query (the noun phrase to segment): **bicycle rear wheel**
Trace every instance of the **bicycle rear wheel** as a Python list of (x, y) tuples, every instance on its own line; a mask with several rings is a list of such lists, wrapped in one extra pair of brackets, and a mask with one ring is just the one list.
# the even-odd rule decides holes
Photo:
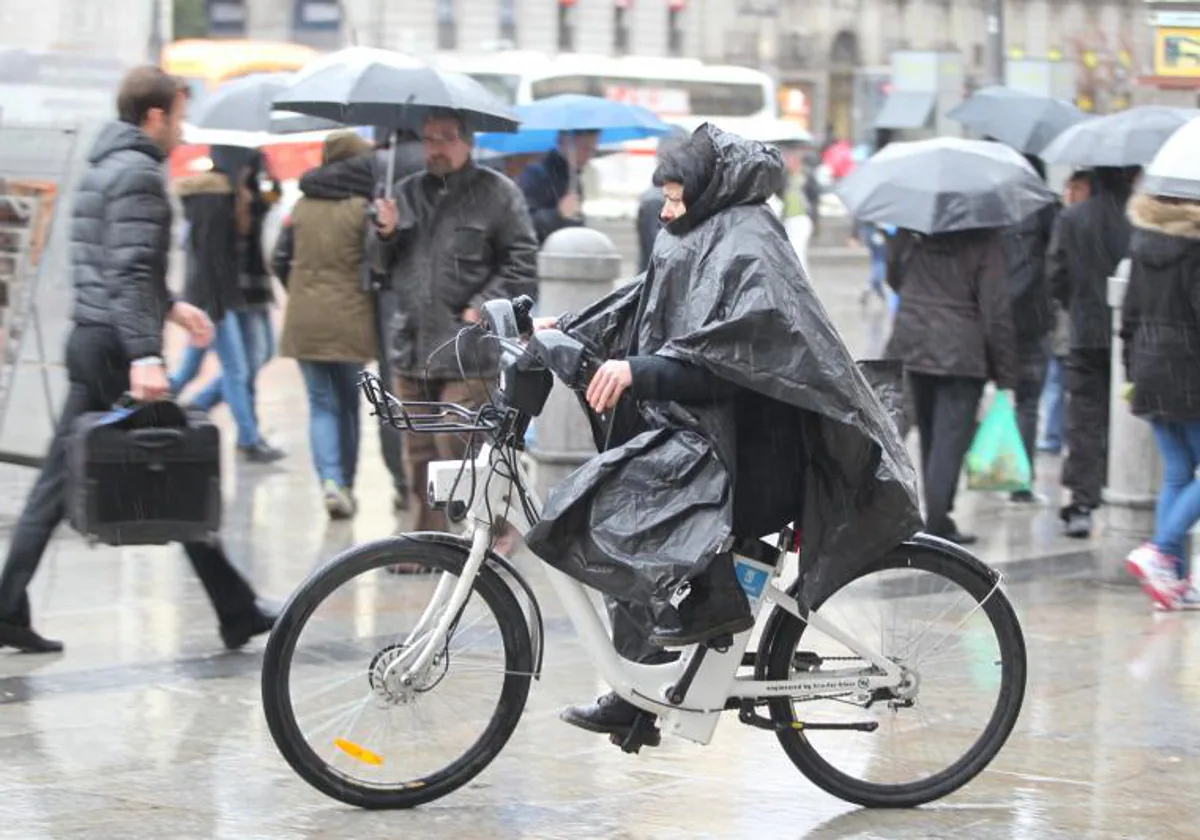
[[(1005, 743), (1019, 716), (1026, 683), (1026, 650), (1018, 619), (994, 576), (983, 564), (935, 545), (904, 544), (869, 566), (812, 607), (812, 612), (875, 649), (913, 675), (908, 691), (866, 698), (854, 692), (802, 702), (780, 697), (768, 702), (772, 720), (783, 728), (777, 735), (787, 755), (808, 779), (834, 796), (866, 807), (912, 807), (943, 797), (969, 782), (987, 767)], [(767, 645), (765, 679), (778, 682), (824, 670), (871, 669), (870, 663), (791, 614), (783, 613)], [(850, 725), (864, 728), (820, 729)]]
[[(415, 660), (438, 617), (446, 611), (449, 591), (457, 581), (467, 557), (466, 548), (407, 537), (396, 537), (355, 547), (332, 559), (305, 582), (288, 603), (269, 640), (264, 657), (262, 681), (263, 704), (271, 735), (284, 758), (305, 781), (332, 798), (363, 808), (408, 808), (445, 796), (479, 774), (507, 743), (524, 709), (533, 669), (533, 651), (528, 625), (520, 605), (502, 579), (486, 565), (479, 570), (469, 598), (452, 625), (447, 641), (430, 666), (407, 685), (399, 678)], [(387, 569), (397, 564), (420, 564), (432, 573), (397, 575)]]

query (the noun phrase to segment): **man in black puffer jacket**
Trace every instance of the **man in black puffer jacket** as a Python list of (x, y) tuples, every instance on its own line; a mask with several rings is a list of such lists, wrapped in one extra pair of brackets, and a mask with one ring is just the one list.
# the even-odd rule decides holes
[[(201, 309), (173, 299), (166, 282), (172, 216), (162, 163), (179, 142), (187, 88), (155, 67), (134, 68), (123, 80), (117, 102), (119, 119), (102, 129), (89, 156), (90, 170), (84, 175), (75, 194), (71, 232), (71, 271), (75, 292), (74, 327), (67, 344), (66, 357), (70, 388), (51, 448), (12, 535), (7, 561), (0, 577), (0, 645), (32, 653), (61, 651), (62, 643), (42, 637), (32, 629), (27, 589), (53, 532), (65, 515), (67, 449), (75, 419), (88, 412), (106, 411), (127, 392), (142, 402), (166, 398), (169, 386), (162, 358), (164, 322), (169, 320), (187, 331), (194, 344), (204, 346), (213, 338), (213, 325)], [(272, 627), (275, 616), (256, 605), (255, 593), (217, 544), (197, 543), (183, 546), (218, 614), (222, 639), (233, 650)]]

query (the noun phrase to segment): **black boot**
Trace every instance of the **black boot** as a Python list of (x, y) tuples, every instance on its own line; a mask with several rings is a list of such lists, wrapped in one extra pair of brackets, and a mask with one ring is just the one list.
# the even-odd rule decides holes
[(244, 619), (226, 624), (222, 624), (220, 628), (220, 634), (227, 650), (233, 651), (242, 648), (254, 637), (271, 631), (279, 616), (279, 609), (271, 605), (261, 604), (256, 607), (255, 611)]
[(1060, 510), (1060, 518), (1064, 524), (1064, 532), (1066, 536), (1077, 539), (1085, 539), (1091, 536), (1092, 524), (1092, 518), (1091, 509), (1085, 506), (1077, 504), (1073, 504)]
[[(654, 716), (641, 710), (637, 707), (621, 698), (614, 691), (600, 697), (594, 705), (568, 707), (560, 713), (560, 719), (572, 725), (593, 733), (616, 735), (624, 738), (629, 735), (639, 714), (644, 714), (653, 720)], [(646, 735), (643, 742), (647, 746), (658, 746), (662, 740), (658, 731)]]
[(23, 653), (57, 653), (63, 650), (62, 642), (43, 637), (30, 627), (17, 625), (9, 622), (0, 620), (0, 648), (11, 647)]
[(677, 590), (680, 596), (676, 607), (680, 623), (673, 627), (657, 627), (649, 637), (649, 643), (659, 647), (684, 647), (700, 643), (719, 636), (733, 635), (750, 629), (755, 625), (745, 593), (737, 580), (731, 555), (721, 555), (714, 559), (704, 574)]

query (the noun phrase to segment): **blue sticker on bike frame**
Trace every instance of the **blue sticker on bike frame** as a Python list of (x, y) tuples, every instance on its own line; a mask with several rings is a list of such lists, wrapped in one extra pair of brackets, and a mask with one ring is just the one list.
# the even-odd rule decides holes
[(761, 596), (769, 578), (768, 572), (742, 562), (735, 562), (735, 570), (739, 582), (749, 599), (754, 600)]

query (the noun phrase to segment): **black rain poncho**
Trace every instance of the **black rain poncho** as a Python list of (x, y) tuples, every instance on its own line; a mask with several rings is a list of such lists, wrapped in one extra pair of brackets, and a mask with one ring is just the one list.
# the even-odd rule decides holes
[[(777, 489), (793, 479), (803, 503), (802, 599), (813, 598), (921, 529), (915, 472), (894, 423), (851, 356), (813, 290), (780, 223), (764, 201), (776, 191), (784, 170), (778, 151), (702, 125), (715, 151), (714, 177), (699, 198), (658, 236), (648, 272), (576, 316), (565, 316), (559, 324), (603, 358), (657, 354), (699, 366), (742, 389), (736, 398), (703, 405), (638, 403), (627, 392), (608, 433), (592, 418), (601, 452), (550, 492), (541, 519), (527, 536), (528, 546), (549, 564), (618, 600), (643, 636), (678, 623), (669, 599), (681, 583), (701, 575), (715, 556), (728, 549), (734, 518), (733, 490), (739, 471), (775, 480), (754, 483)], [(798, 451), (793, 436), (800, 436), (806, 464), (781, 476), (773, 450)], [(801, 515), (792, 509), (770, 526), (777, 530)], [(746, 414), (746, 404), (771, 403), (775, 410)], [(771, 428), (755, 428), (746, 417), (771, 417)], [(737, 501), (770, 508), (770, 497)]]

